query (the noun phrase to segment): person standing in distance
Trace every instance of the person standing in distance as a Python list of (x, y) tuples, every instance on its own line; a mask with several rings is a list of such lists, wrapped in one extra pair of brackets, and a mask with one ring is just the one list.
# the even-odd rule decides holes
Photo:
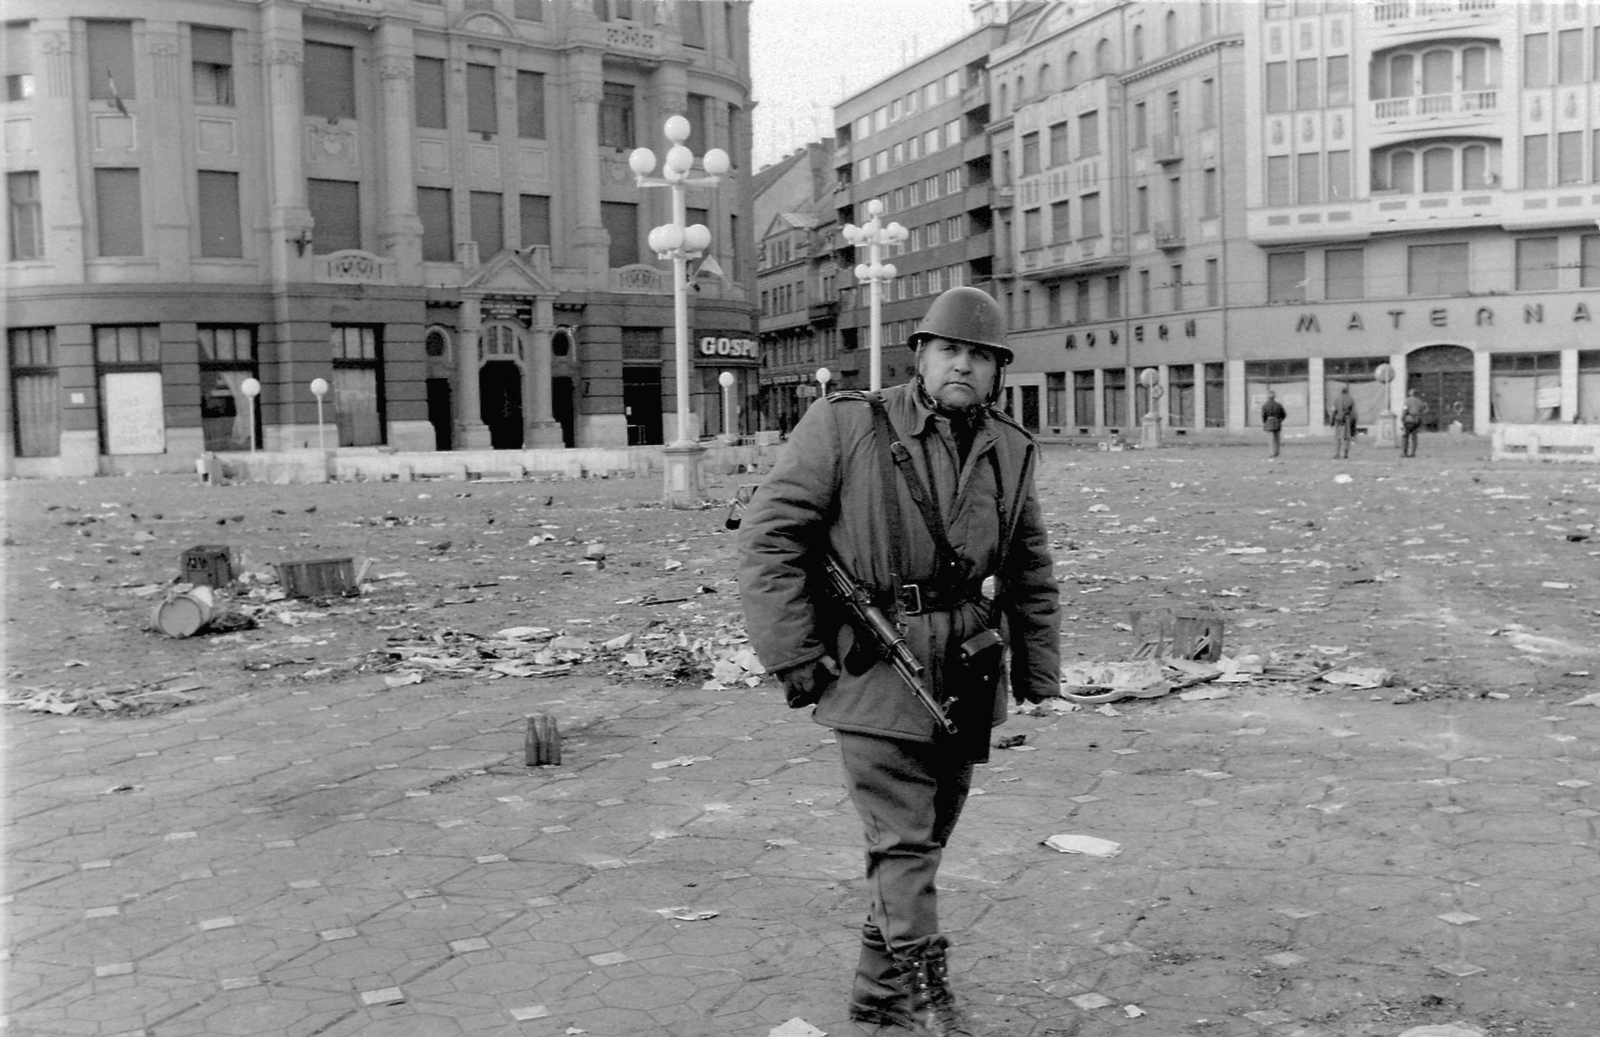
[(1348, 458), (1351, 441), (1356, 434), (1358, 421), (1355, 401), (1349, 390), (1348, 385), (1343, 385), (1339, 393), (1335, 398), (1330, 416), (1335, 438), (1335, 458)]
[[(1058, 589), (1033, 477), (1039, 450), (1026, 430), (994, 408), (1011, 355), (999, 304), (980, 289), (958, 286), (935, 299), (910, 341), (917, 360), (914, 380), (873, 393), (837, 392), (810, 406), (746, 510), (742, 525), (740, 585), (748, 635), (763, 664), (780, 678), (791, 708), (815, 707), (814, 720), (836, 731), (847, 789), (865, 828), (868, 908), (849, 1008), (853, 1020), (901, 1028), (920, 1037), (964, 1037), (971, 1032), (949, 986), (946, 937), (940, 930), (935, 883), (940, 860), (967, 799), (974, 764), (988, 760), (991, 729), (1007, 718), (1006, 684), (1017, 700), (1035, 702), (1060, 694)], [(924, 669), (924, 682), (956, 728), (949, 734), (830, 596), (818, 576), (828, 552), (872, 596)], [(987, 664), (964, 657), (963, 646), (994, 643)], [(983, 594), (986, 577), (995, 577), (995, 598)]]
[(1286, 410), (1276, 398), (1274, 391), (1269, 390), (1261, 412), (1263, 428), (1269, 433), (1271, 442), (1271, 457), (1276, 458), (1280, 455), (1282, 425), (1287, 416)]
[(1429, 405), (1421, 396), (1417, 388), (1413, 387), (1409, 390), (1403, 406), (1402, 415), (1402, 457), (1416, 457), (1420, 429), (1424, 422)]

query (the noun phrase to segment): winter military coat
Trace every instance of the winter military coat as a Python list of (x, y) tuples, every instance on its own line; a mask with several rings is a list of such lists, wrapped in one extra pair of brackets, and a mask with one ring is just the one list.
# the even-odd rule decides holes
[[(989, 731), (1006, 717), (1005, 684), (984, 688), (951, 687), (955, 649), (986, 627), (999, 627), (1009, 650), (1009, 683), (1016, 698), (1035, 701), (1059, 693), (1058, 591), (1034, 482), (1037, 448), (1026, 431), (998, 412), (985, 411), (963, 464), (949, 422), (929, 407), (920, 391), (908, 384), (884, 390), (887, 414), (929, 496), (939, 504), (949, 543), (964, 564), (972, 601), (908, 616), (895, 609), (888, 513), (898, 508), (902, 533), (903, 582), (934, 584), (938, 549), (897, 465), (893, 465), (897, 500), (885, 501), (884, 456), (865, 394), (841, 393), (812, 405), (793, 431), (773, 470), (757, 490), (743, 517), (740, 583), (748, 635), (763, 664), (773, 672), (808, 664), (826, 655), (841, 661), (841, 677), (824, 692), (814, 714), (819, 723), (839, 730), (924, 742), (935, 741), (936, 723), (889, 664), (871, 653), (851, 652), (859, 635), (820, 577), (822, 553), (829, 550), (900, 626), (911, 650), (925, 668), (925, 682), (938, 698), (956, 697), (951, 713), (960, 733), (951, 737), (959, 754), (978, 761), (987, 757)], [(994, 575), (995, 600), (978, 595), (978, 584)]]

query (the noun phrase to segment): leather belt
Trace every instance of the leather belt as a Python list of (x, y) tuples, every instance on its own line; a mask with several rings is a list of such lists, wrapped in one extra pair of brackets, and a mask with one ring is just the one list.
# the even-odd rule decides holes
[(965, 604), (982, 599), (982, 580), (955, 587), (944, 587), (928, 582), (903, 584), (898, 599), (891, 593), (883, 593), (875, 596), (881, 607), (891, 607), (902, 616), (915, 616), (930, 612), (955, 611)]

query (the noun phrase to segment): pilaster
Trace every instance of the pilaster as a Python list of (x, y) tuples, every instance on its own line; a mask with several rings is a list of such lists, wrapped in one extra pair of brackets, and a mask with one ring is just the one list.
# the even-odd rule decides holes
[(76, 150), (83, 127), (73, 97), (73, 40), (68, 19), (39, 19), (33, 23), (34, 67), (41, 70), (33, 103), (32, 145), (40, 174), (41, 209), (45, 230), (45, 256), (54, 269), (56, 283), (81, 284), (87, 280), (85, 261), (87, 224), (81, 200), (87, 192), (81, 179)]
[(378, 31), (378, 67), (381, 84), (379, 98), (383, 136), (384, 200), (378, 228), (380, 251), (396, 260), (398, 280), (403, 284), (420, 284), (422, 225), (416, 210), (415, 162), (413, 153), (414, 55), (412, 25), (389, 18), (384, 20)]
[(267, 129), (270, 138), (272, 207), (269, 219), (271, 268), (274, 282), (308, 281), (314, 257), (310, 245), (300, 246), (313, 231), (307, 200), (301, 150), (303, 101), (302, 71), (304, 46), (300, 7), (283, 3), (269, 3), (263, 10), (263, 54), (268, 82)]

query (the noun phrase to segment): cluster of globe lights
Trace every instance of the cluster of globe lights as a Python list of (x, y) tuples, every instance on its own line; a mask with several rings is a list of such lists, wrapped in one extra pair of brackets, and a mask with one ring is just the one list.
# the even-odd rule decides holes
[[(883, 201), (873, 198), (867, 204), (867, 212), (871, 218), (863, 227), (848, 223), (840, 230), (846, 241), (855, 246), (880, 246), (902, 242), (908, 239), (909, 231), (897, 221), (884, 225), (881, 219), (884, 209)], [(891, 263), (882, 262), (874, 251), (869, 263), (858, 264), (854, 269), (855, 276), (860, 281), (883, 283), (894, 279), (897, 275), (897, 268)]]
[[(692, 132), (688, 120), (680, 115), (673, 115), (664, 124), (664, 133), (672, 143), (665, 156), (660, 182), (678, 189), (697, 182), (689, 179), (694, 162), (693, 152), (684, 143)], [(682, 225), (674, 216), (676, 221), (653, 228), (648, 235), (648, 246), (660, 256), (678, 254), (699, 255), (708, 248), (711, 240), (710, 230), (704, 224)], [(639, 147), (630, 152), (629, 167), (642, 180), (650, 176), (656, 165), (656, 155), (649, 148)], [(719, 147), (706, 151), (702, 161), (703, 170), (712, 178), (719, 177), (728, 171), (730, 164), (729, 155)]]

